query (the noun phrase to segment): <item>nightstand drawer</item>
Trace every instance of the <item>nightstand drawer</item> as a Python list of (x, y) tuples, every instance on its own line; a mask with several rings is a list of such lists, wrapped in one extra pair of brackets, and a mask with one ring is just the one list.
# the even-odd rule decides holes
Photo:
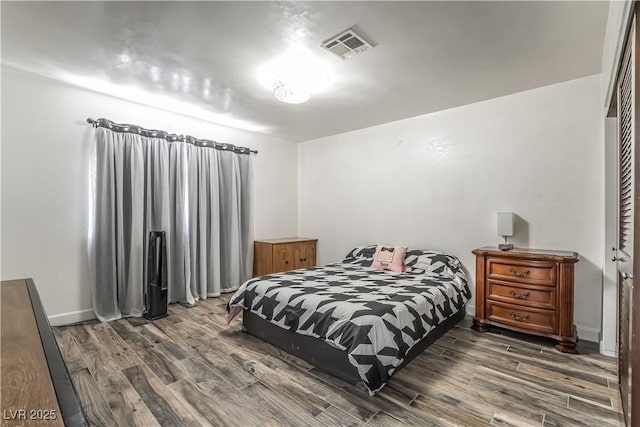
[(487, 319), (493, 321), (519, 328), (539, 332), (545, 334), (552, 334), (556, 329), (556, 311), (552, 310), (546, 310), (520, 306), (490, 301), (487, 301)]
[(487, 260), (488, 278), (490, 279), (514, 281), (528, 283), (554, 286), (556, 281), (555, 264), (551, 263), (537, 262), (520, 262), (513, 260), (508, 260), (497, 258), (490, 258)]
[(556, 309), (556, 292), (555, 287), (528, 285), (530, 286), (515, 283), (503, 282), (497, 282), (488, 280), (488, 294), (487, 298), (492, 300), (531, 307), (546, 309)]

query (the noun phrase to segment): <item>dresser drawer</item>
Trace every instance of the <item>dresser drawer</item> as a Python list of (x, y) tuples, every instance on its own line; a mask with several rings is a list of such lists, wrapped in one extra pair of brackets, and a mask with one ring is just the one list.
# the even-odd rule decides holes
[(537, 308), (548, 309), (556, 309), (556, 291), (555, 287), (530, 285), (505, 282), (499, 282), (488, 280), (487, 298), (491, 300)]
[(556, 311), (533, 308), (491, 301), (487, 301), (487, 319), (492, 321), (519, 328), (539, 332), (545, 334), (553, 334), (556, 329)]
[(515, 260), (507, 260), (499, 258), (488, 258), (487, 263), (488, 279), (515, 281), (519, 282), (554, 286), (556, 281), (555, 263), (533, 262), (522, 262)]

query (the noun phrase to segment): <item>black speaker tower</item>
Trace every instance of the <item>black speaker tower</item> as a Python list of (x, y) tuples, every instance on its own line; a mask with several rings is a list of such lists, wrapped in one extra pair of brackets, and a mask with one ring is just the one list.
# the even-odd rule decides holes
[(145, 291), (145, 310), (143, 314), (144, 318), (151, 320), (159, 319), (168, 315), (167, 310), (168, 297), (167, 282), (167, 261), (166, 238), (164, 231), (151, 231), (149, 235), (148, 257), (147, 264), (147, 282)]

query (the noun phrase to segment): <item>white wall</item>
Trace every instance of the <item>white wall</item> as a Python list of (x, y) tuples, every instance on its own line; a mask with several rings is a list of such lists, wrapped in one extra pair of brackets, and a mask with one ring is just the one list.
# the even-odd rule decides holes
[[(52, 324), (91, 316), (86, 254), (88, 152), (91, 130), (84, 119), (102, 116), (118, 121), (210, 138), (261, 150), (254, 160), (255, 182), (255, 237), (261, 238), (299, 234), (319, 238), (319, 263), (337, 260), (356, 244), (383, 242), (442, 249), (458, 255), (474, 276), (472, 248), (500, 241), (495, 234), (495, 211), (514, 210), (527, 224), (513, 240), (521, 246), (575, 250), (583, 257), (577, 266), (575, 319), (582, 338), (596, 340), (600, 325), (603, 255), (603, 131), (599, 75), (392, 123), (295, 145), (286, 141), (221, 126), (77, 88), (3, 66), (2, 71), (1, 280), (33, 276)], [(392, 215), (397, 212), (400, 220), (392, 221)]]
[(600, 325), (604, 231), (603, 190), (603, 149), (604, 131), (600, 105), (601, 75), (588, 77), (426, 115), (302, 143), (299, 149), (299, 235), (319, 238), (319, 264), (341, 259), (355, 245), (370, 243), (406, 244), (412, 247), (440, 249), (458, 256), (474, 278), (475, 267), (472, 249), (500, 243), (495, 224), (497, 211), (513, 211), (522, 218), (513, 241), (517, 246), (576, 251), (582, 257), (576, 268), (575, 293), (575, 322), (583, 339), (597, 341)]
[(105, 117), (118, 122), (125, 122), (216, 140), (260, 150), (254, 158), (255, 219), (254, 230), (256, 238), (295, 235), (297, 230), (297, 144), (267, 136), (221, 126), (67, 85), (2, 66), (2, 105), (1, 208), (2, 280), (29, 277), (34, 279), (47, 313), (55, 324), (92, 317), (86, 253), (89, 151), (92, 129), (85, 121), (87, 117)]

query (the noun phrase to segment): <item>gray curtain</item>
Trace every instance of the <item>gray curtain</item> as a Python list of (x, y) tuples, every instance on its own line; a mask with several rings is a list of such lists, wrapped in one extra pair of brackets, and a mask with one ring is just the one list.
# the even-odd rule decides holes
[(252, 205), (252, 173), (251, 156), (183, 143), (96, 128), (92, 164), (93, 188), (89, 232), (89, 257), (94, 311), (100, 320), (106, 321), (126, 316), (141, 316), (144, 309), (144, 293), (148, 236), (150, 231), (161, 230), (166, 232), (168, 267), (169, 302), (195, 303), (198, 299), (234, 290), (251, 276), (253, 256)]

